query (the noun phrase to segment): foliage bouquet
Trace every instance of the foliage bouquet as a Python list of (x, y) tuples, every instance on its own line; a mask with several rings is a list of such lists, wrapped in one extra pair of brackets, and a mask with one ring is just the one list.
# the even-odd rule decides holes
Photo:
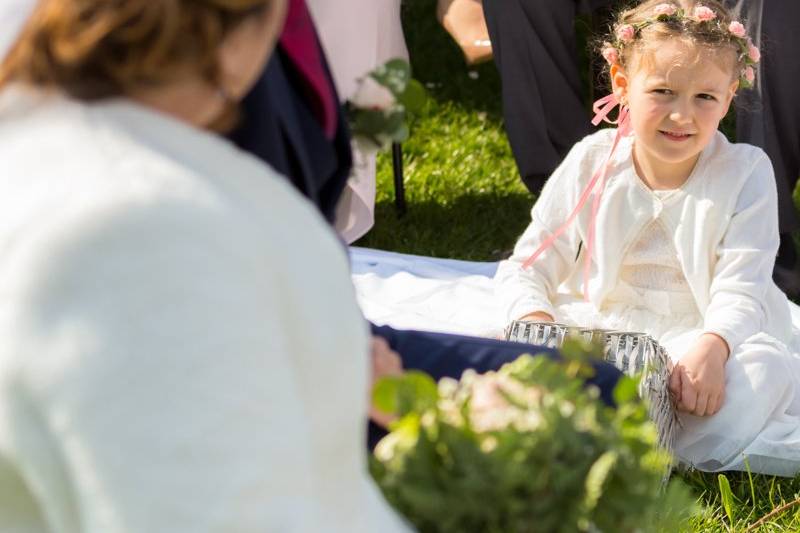
[(346, 104), (350, 127), (354, 138), (366, 149), (374, 151), (383, 148), (392, 142), (404, 142), (409, 134), (408, 123), (408, 113), (420, 113), (426, 100), (425, 90), (419, 82), (411, 77), (410, 65), (404, 59), (393, 59), (361, 78), (355, 95)]
[[(605, 406), (598, 399), (597, 389), (582, 386), (588, 366), (575, 359), (560, 362), (541, 357), (523, 356), (495, 373), (480, 375), (467, 371), (460, 381), (442, 379), (438, 385), (419, 372), (383, 380), (376, 386), (374, 399), (379, 409), (399, 414), (388, 435), (378, 444), (371, 465), (372, 473), (388, 500), (421, 532), (452, 533), (487, 532), (491, 533), (599, 531), (611, 532), (678, 531), (695, 506), (686, 488), (674, 482), (664, 486), (664, 470), (670, 459), (655, 446), (656, 433), (637, 394), (635, 381), (625, 377), (615, 391), (616, 409)], [(561, 351), (576, 354), (585, 349), (569, 342)]]

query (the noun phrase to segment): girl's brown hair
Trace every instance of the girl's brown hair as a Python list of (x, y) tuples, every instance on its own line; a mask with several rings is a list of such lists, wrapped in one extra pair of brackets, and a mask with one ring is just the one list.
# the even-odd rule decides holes
[[(613, 26), (614, 30), (626, 25), (636, 26), (655, 19), (655, 7), (666, 3), (689, 14), (699, 7), (708, 7), (717, 15), (712, 23), (698, 23), (690, 18), (669, 18), (644, 25), (631, 43), (619, 47), (619, 63), (624, 67), (630, 67), (633, 57), (652, 50), (660, 43), (668, 39), (679, 39), (688, 44), (711, 51), (721, 59), (728, 61), (731, 57), (736, 58), (731, 66), (736, 76), (746, 66), (745, 58), (740, 54), (740, 45), (733, 39), (728, 27), (734, 19), (731, 13), (718, 0), (645, 0), (631, 8), (620, 12)], [(604, 42), (601, 47), (608, 46)]]
[(74, 97), (89, 100), (125, 94), (134, 87), (158, 85), (186, 73), (188, 67), (213, 83), (218, 76), (217, 51), (227, 33), (248, 16), (269, 8), (271, 0), (40, 0), (40, 4), (7, 57), (0, 66), (0, 86), (10, 81), (21, 81), (45, 87), (59, 87)]

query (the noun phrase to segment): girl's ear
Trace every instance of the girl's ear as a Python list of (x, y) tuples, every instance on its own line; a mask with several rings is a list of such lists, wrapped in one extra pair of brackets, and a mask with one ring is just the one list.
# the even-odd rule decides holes
[(723, 117), (728, 114), (732, 101), (739, 87), (740, 82), (737, 80), (730, 85), (722, 116)]
[(629, 81), (627, 76), (622, 67), (618, 63), (611, 66), (610, 72), (613, 92), (620, 100), (627, 96), (629, 85)]

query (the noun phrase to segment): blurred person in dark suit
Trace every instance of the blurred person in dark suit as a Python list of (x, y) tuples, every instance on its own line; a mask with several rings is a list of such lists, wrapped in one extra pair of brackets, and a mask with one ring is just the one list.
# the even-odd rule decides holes
[(612, 4), (614, 0), (485, 0), (483, 5), (496, 65), (501, 77), (503, 110), (506, 130), (522, 181), (531, 192), (537, 195), (548, 177), (575, 143), (593, 131), (581, 85), (574, 19), (583, 6), (595, 13)]
[(797, 88), (800, 84), (800, 62), (791, 58), (781, 57), (781, 53), (800, 49), (800, 3), (795, 0), (725, 0), (729, 7), (736, 9), (747, 22), (748, 30), (762, 54), (756, 86), (752, 91), (743, 91), (741, 103), (737, 107), (737, 140), (762, 147), (769, 156), (774, 168), (778, 193), (779, 227), (781, 241), (773, 276), (777, 284), (793, 299), (800, 298), (800, 260), (791, 234), (800, 230), (800, 217), (793, 202), (792, 194), (800, 175), (800, 102), (797, 97)]

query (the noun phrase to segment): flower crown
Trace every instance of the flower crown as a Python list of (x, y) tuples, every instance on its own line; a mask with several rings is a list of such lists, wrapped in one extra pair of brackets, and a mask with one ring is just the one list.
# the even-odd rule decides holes
[(748, 88), (753, 86), (755, 78), (755, 71), (753, 67), (760, 61), (760, 51), (748, 36), (744, 25), (739, 21), (734, 20), (726, 27), (711, 8), (704, 6), (699, 6), (690, 11), (685, 10), (670, 3), (661, 3), (654, 7), (652, 17), (638, 23), (618, 25), (615, 29), (615, 40), (604, 44), (602, 54), (606, 61), (611, 65), (619, 64), (622, 50), (636, 40), (642, 29), (659, 22), (666, 23), (671, 22), (681, 24), (689, 23), (706, 25), (711, 30), (716, 30), (729, 37), (732, 43), (736, 45), (739, 51), (738, 61), (744, 65), (740, 73), (740, 87)]

